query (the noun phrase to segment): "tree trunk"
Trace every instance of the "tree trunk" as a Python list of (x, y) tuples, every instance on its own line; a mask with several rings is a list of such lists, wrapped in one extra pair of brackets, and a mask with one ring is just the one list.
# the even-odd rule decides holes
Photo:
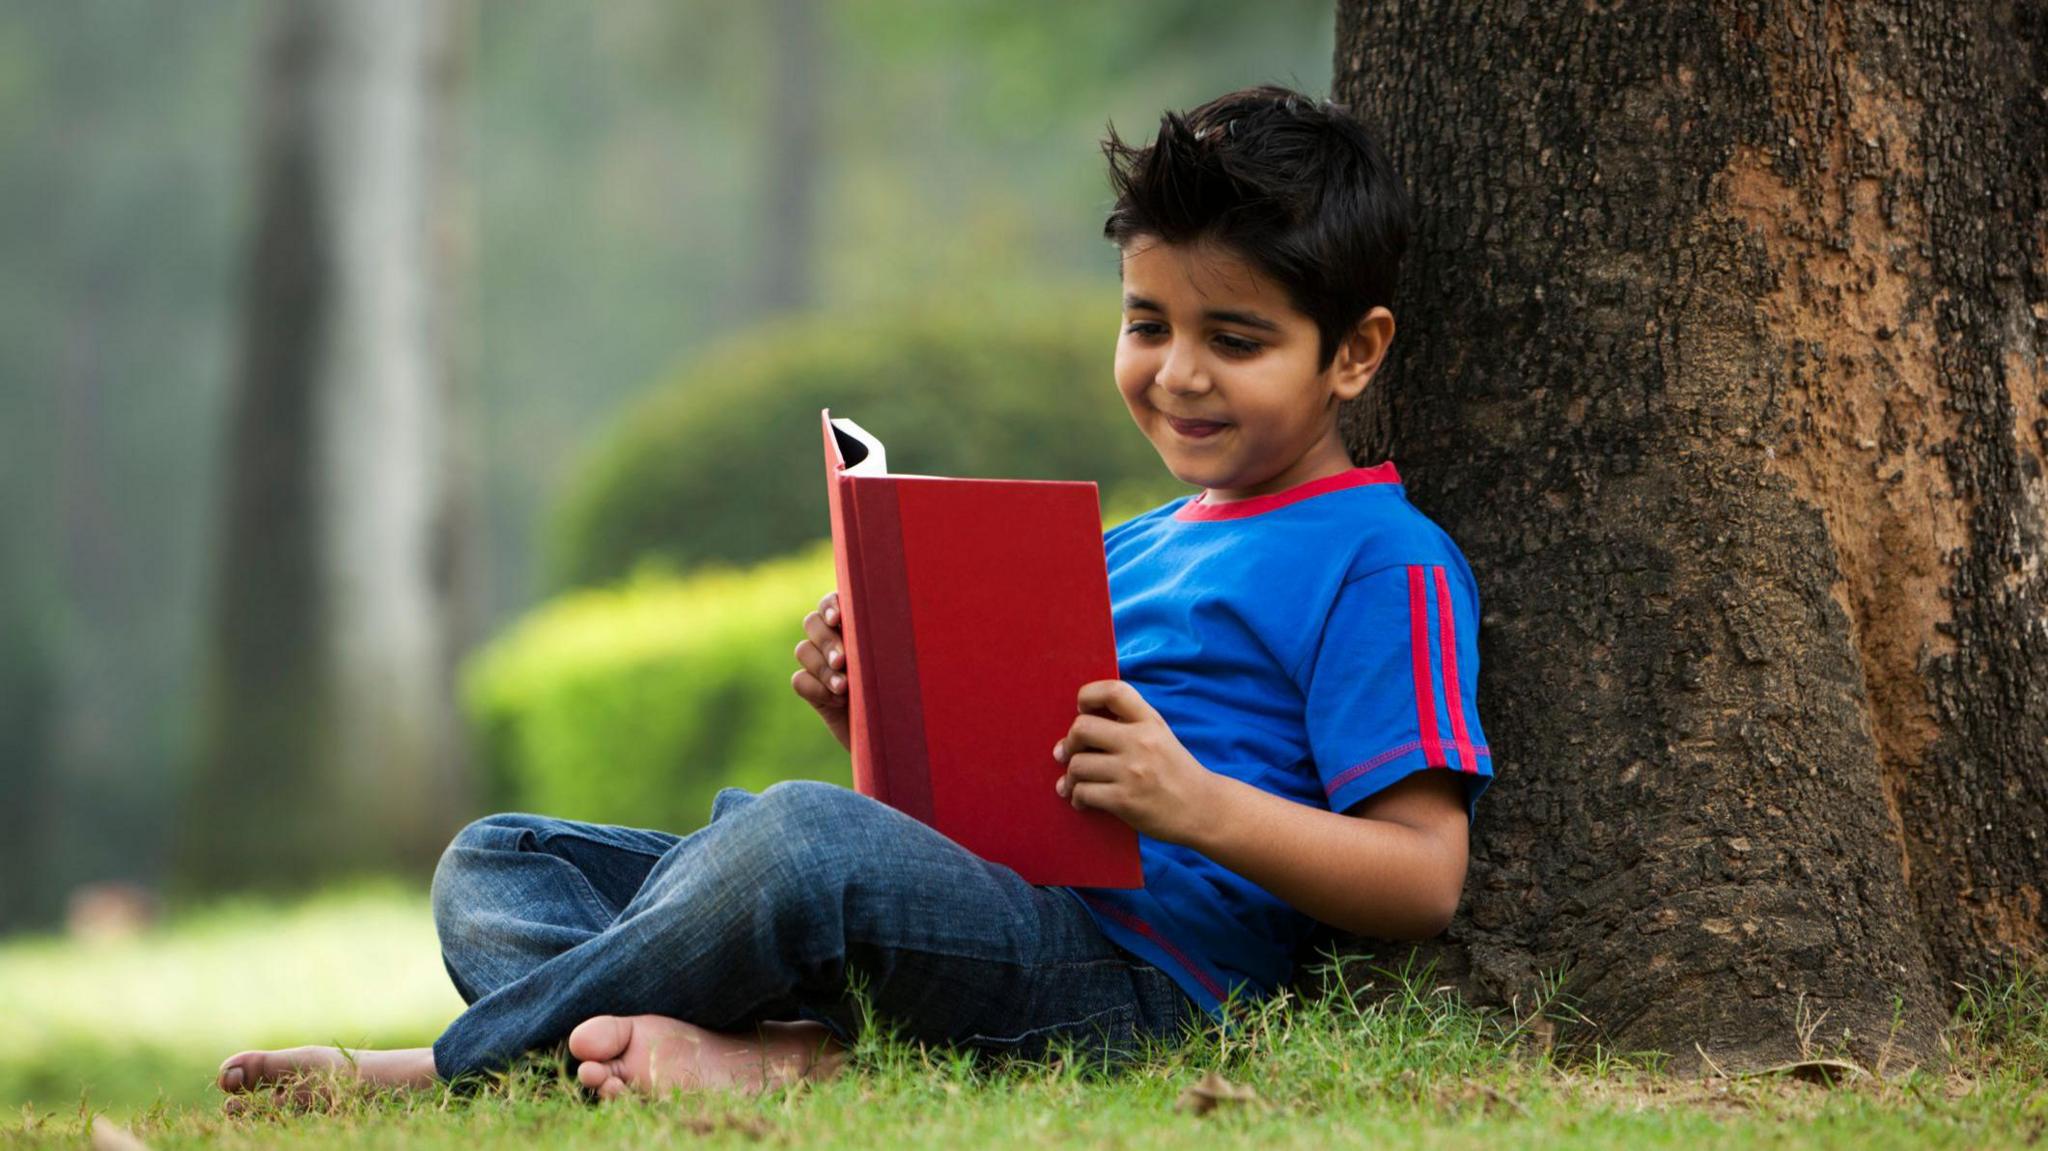
[(8, 642), (0, 647), (0, 876), (0, 935), (30, 925), (55, 910), (59, 894), (46, 879), (56, 846), (46, 835), (55, 815), (49, 766), (50, 727), (57, 697), (45, 623), (39, 619), (26, 588), (8, 585), (16, 580), (0, 554), (0, 627)]
[(816, 0), (776, 0), (760, 10), (769, 18), (773, 83), (769, 93), (763, 185), (758, 300), (761, 312), (771, 314), (801, 310), (813, 303), (816, 199), (822, 166), (820, 122), (826, 114), (819, 96), (825, 88), (818, 72), (826, 64), (827, 16)]
[(449, 0), (304, 0), (277, 8), (262, 94), (258, 199), (216, 609), (214, 685), (187, 876), (213, 885), (291, 881), (353, 868), (414, 865), (433, 860), (463, 812), (463, 776), (452, 677), (463, 629), (466, 543), (451, 308), (457, 244), (451, 170), (465, 12)]
[(1679, 1068), (1759, 1066), (1843, 1039), (1865, 1061), (1932, 1062), (1955, 984), (2043, 956), (2048, 816), (2048, 383), (2047, 20), (2042, 5), (1746, 4), (1369, 4), (1339, 2), (1335, 94), (1379, 130), (1420, 209), (1397, 312), (1395, 357), (1346, 424), (1356, 454), (1397, 459), (1415, 502), (1461, 542), (1483, 592), (1482, 703), (1501, 778), (1478, 814), (1466, 904), (1449, 934), (1423, 949), (1472, 996), (1528, 1003), (1542, 976), (1564, 969), (1589, 1037), (1616, 1049), (1669, 1051)]

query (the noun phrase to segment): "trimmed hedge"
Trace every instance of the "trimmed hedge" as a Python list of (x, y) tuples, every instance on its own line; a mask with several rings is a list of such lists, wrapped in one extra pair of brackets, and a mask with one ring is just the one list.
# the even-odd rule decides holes
[[(616, 587), (569, 592), (538, 608), (478, 654), (465, 671), (465, 701), (477, 739), (492, 807), (684, 832), (703, 826), (717, 788), (736, 785), (756, 792), (781, 779), (810, 778), (852, 786), (850, 758), (789, 685), (802, 618), (835, 583), (829, 542), (818, 542), (797, 554), (746, 569), (709, 568), (684, 579), (647, 568)], [(1129, 496), (1110, 499), (1104, 524), (1115, 523), (1154, 505)]]
[(1110, 498), (1134, 491), (1153, 504), (1184, 491), (1131, 422), (1110, 376), (1116, 329), (1113, 311), (1010, 306), (998, 317), (937, 308), (860, 321), (818, 315), (776, 322), (741, 336), (702, 359), (626, 414), (581, 462), (548, 526), (549, 577), (558, 588), (608, 583), (651, 561), (681, 573), (707, 561), (744, 564), (791, 552), (828, 531), (817, 412), (825, 407), (861, 422), (887, 445), (893, 470), (923, 474), (1095, 480)]
[(789, 687), (802, 618), (835, 583), (829, 543), (747, 570), (709, 568), (685, 580), (648, 570), (615, 587), (572, 592), (543, 605), (477, 655), (466, 670), (465, 695), (493, 808), (684, 832), (704, 825), (717, 789), (735, 785), (757, 791), (780, 779), (815, 778), (852, 786), (850, 760), (809, 707)]

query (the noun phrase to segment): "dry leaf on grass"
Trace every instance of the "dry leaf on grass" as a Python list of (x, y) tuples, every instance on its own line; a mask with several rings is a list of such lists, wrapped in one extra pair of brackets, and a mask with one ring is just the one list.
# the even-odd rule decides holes
[(1833, 1087), (1848, 1079), (1871, 1077), (1869, 1071), (1854, 1063), (1833, 1059), (1806, 1059), (1739, 1074), (1736, 1078), (1749, 1078), (1786, 1077), (1826, 1087)]
[(1220, 1105), (1242, 1105), (1257, 1101), (1257, 1093), (1247, 1085), (1235, 1084), (1214, 1070), (1210, 1070), (1200, 1080), (1184, 1089), (1175, 1105), (1176, 1109), (1203, 1116)]

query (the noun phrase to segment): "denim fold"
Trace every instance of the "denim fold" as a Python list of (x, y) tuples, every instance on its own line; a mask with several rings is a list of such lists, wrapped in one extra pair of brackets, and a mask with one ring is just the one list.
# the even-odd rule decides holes
[(491, 815), (464, 827), (442, 854), (431, 897), (445, 967), (467, 1006), (432, 1045), (436, 1070), (445, 1080), (501, 1069), (525, 1052), (557, 1045), (579, 1022), (596, 1015), (660, 1014), (723, 1032), (744, 1032), (768, 1020), (812, 1020), (850, 1043), (862, 1025), (859, 986), (880, 1027), (906, 1040), (1041, 1058), (1058, 1042), (1116, 1065), (1137, 1056), (1146, 1037), (1182, 1040), (1207, 1017), (1166, 972), (1109, 941), (1069, 888), (1030, 885), (1011, 868), (988, 862), (914, 818), (850, 789), (816, 781), (790, 779), (755, 793), (729, 786), (716, 793), (708, 825), (687, 835), (524, 814)]

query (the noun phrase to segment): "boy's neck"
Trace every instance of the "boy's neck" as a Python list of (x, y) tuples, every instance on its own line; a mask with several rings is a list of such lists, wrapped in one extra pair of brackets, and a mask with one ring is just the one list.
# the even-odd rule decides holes
[(1226, 491), (1218, 489), (1205, 489), (1201, 498), (1205, 504), (1227, 504), (1279, 493), (1319, 479), (1342, 474), (1355, 467), (1341, 440), (1337, 439), (1333, 428), (1331, 433), (1318, 443), (1315, 448), (1270, 480), (1251, 491)]

